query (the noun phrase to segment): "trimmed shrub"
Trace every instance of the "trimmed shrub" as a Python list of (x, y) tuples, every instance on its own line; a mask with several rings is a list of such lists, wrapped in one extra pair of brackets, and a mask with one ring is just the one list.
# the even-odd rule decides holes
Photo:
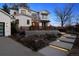
[(46, 39), (48, 39), (51, 43), (51, 41), (55, 41), (57, 37), (58, 36), (56, 36), (52, 34), (46, 34)]
[(26, 46), (30, 48), (35, 51), (36, 51), (47, 45), (48, 44), (44, 41), (45, 40), (41, 38), (36, 36), (36, 35), (31, 36), (33, 37), (29, 37), (29, 36), (25, 38), (21, 39), (21, 41), (20, 42), (24, 44)]

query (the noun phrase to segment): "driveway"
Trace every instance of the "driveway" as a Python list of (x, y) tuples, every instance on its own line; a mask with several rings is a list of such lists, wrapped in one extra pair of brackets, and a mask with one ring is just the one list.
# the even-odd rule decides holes
[(0, 56), (41, 56), (43, 55), (37, 52), (35, 52), (26, 47), (15, 41), (10, 38), (6, 37), (0, 37)]

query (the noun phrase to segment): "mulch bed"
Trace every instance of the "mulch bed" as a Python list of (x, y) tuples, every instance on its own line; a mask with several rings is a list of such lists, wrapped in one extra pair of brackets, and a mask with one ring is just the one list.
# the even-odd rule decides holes
[(25, 46), (32, 49), (33, 51), (37, 51), (42, 48), (48, 45), (49, 45), (50, 42), (55, 41), (59, 36), (60, 38), (61, 34), (59, 34), (56, 36), (53, 34), (43, 34), (39, 35), (40, 34), (36, 35), (30, 35), (26, 37), (21, 36), (17, 35), (16, 36), (12, 36), (13, 39), (21, 43)]

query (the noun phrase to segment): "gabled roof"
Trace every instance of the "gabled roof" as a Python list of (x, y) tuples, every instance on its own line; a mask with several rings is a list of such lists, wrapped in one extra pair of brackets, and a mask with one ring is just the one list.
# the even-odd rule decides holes
[(1, 12), (5, 14), (11, 18), (12, 20), (14, 17), (1, 9), (0, 8), (0, 12)]

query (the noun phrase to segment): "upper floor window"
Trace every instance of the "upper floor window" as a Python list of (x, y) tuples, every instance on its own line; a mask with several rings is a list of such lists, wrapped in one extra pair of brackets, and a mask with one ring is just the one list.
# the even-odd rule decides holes
[(21, 14), (26, 14), (26, 10), (21, 10)]
[(27, 24), (29, 25), (30, 24), (30, 20), (27, 20)]
[(47, 15), (42, 15), (42, 19), (47, 19)]

